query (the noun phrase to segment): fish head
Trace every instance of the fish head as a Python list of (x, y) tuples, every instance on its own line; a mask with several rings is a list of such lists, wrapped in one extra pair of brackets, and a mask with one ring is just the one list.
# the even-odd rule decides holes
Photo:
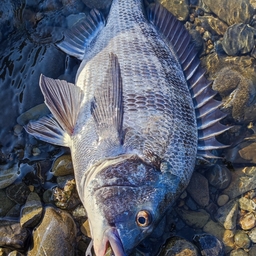
[(83, 203), (86, 209), (93, 241), (94, 249), (97, 256), (104, 256), (109, 245), (116, 256), (120, 256), (129, 255), (138, 244), (151, 234), (154, 229), (162, 219), (164, 214), (176, 197), (179, 188), (180, 180), (169, 173), (164, 173), (134, 155), (126, 155), (104, 161), (94, 166), (91, 170), (84, 183), (83, 198)]

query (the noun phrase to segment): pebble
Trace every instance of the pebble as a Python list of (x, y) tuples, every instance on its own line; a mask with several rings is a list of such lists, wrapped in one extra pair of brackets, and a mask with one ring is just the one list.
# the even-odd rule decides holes
[(178, 237), (173, 237), (169, 239), (168, 239), (163, 249), (159, 255), (160, 256), (165, 256), (169, 255), (178, 256), (199, 256), (197, 249), (193, 244), (186, 240), (182, 238)]
[(189, 184), (187, 188), (187, 191), (195, 201), (197, 204), (203, 207), (207, 206), (209, 203), (209, 193), (208, 182), (206, 178), (204, 176), (197, 172), (194, 172), (191, 179)]
[[(242, 54), (246, 54), (250, 52), (253, 48), (255, 43), (254, 41), (254, 37), (256, 33), (256, 31), (252, 26), (251, 28), (248, 24), (238, 23), (240, 24), (235, 24), (229, 27), (225, 33), (223, 37), (223, 39), (222, 43), (224, 51), (229, 55), (233, 56)], [(236, 40), (233, 39), (236, 38)]]
[(0, 190), (0, 217), (4, 217), (10, 210), (15, 204), (15, 203), (6, 196), (5, 190)]
[(53, 171), (54, 176), (62, 176), (72, 174), (74, 173), (72, 162), (71, 156), (69, 155), (64, 155), (56, 159), (54, 163), (52, 169), (52, 173)]
[(13, 223), (15, 224), (3, 225), (5, 226), (0, 226), (0, 247), (3, 246), (3, 247), (19, 249), (24, 249), (26, 245), (27, 240), (30, 234), (30, 233), (26, 228), (20, 227), (22, 226), (18, 223)]
[(255, 227), (256, 225), (256, 219), (254, 213), (251, 212), (241, 217), (239, 223), (240, 225), (243, 230), (249, 230)]
[(210, 184), (216, 188), (221, 190), (227, 188), (229, 185), (231, 181), (231, 175), (230, 170), (226, 167), (225, 166), (216, 164), (217, 165), (215, 165), (207, 171), (206, 175), (205, 175), (209, 183)]
[(247, 249), (249, 248), (251, 243), (250, 239), (247, 234), (243, 231), (242, 230), (238, 230), (235, 234), (234, 239), (235, 244), (240, 248)]
[(239, 207), (240, 209), (252, 212), (256, 210), (256, 204), (253, 200), (243, 197), (242, 197), (238, 200), (239, 204)]
[(253, 228), (248, 234), (250, 238), (253, 243), (256, 243), (256, 228)]
[(236, 227), (236, 223), (238, 210), (238, 203), (236, 200), (232, 200), (225, 205), (221, 207), (218, 209), (216, 214), (215, 215), (215, 219), (226, 229), (233, 229)]
[(55, 209), (51, 207), (46, 207), (44, 215), (42, 221), (38, 227), (34, 229), (32, 238), (34, 242), (32, 247), (29, 250), (27, 256), (41, 255), (50, 255), (75, 256), (75, 244), (76, 230), (76, 226), (71, 216), (67, 212), (60, 210)]
[(30, 191), (28, 187), (22, 182), (21, 183), (15, 184), (14, 184), (10, 186), (6, 189), (6, 193), (9, 198), (15, 202), (22, 205), (26, 202), (27, 198), (30, 193)]
[(230, 254), (230, 256), (248, 256), (248, 253), (246, 252), (242, 249), (238, 249), (236, 250), (232, 250)]
[(202, 256), (207, 256), (209, 255), (214, 256), (224, 256), (225, 254), (224, 246), (223, 245), (215, 236), (207, 234), (199, 234), (194, 237), (193, 240), (196, 244), (200, 251)]
[(17, 178), (18, 178), (19, 174), (19, 168), (17, 164), (16, 164), (9, 168), (1, 168), (0, 173), (0, 189), (6, 188), (7, 187), (13, 183), (14, 183)]
[(224, 206), (229, 200), (229, 196), (225, 194), (223, 194), (219, 196), (217, 200), (217, 204), (220, 206)]
[(32, 228), (36, 226), (39, 222), (41, 220), (43, 208), (42, 205), (40, 198), (37, 193), (33, 192), (32, 191), (29, 195), (25, 204), (21, 211), (21, 214), (20, 223), (22, 227), (28, 227)]

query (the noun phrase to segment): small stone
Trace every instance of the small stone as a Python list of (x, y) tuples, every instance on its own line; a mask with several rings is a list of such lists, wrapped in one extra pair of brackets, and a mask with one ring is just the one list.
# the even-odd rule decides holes
[(3, 169), (1, 167), (0, 174), (0, 189), (6, 188), (7, 187), (13, 183), (18, 178), (19, 174), (19, 169), (18, 165), (15, 165), (9, 168)]
[(26, 245), (26, 242), (29, 236), (30, 235), (28, 230), (26, 228), (22, 228), (19, 223), (15, 223), (8, 225), (0, 226), (0, 246), (18, 249), (24, 249)]
[(20, 223), (22, 227), (34, 227), (38, 224), (41, 219), (43, 209), (42, 204), (40, 198), (36, 193), (32, 192), (29, 195), (25, 204), (21, 211), (21, 214)]
[(253, 243), (256, 243), (256, 228), (253, 228), (248, 234), (250, 238)]
[(49, 203), (54, 202), (53, 196), (53, 192), (52, 189), (50, 189), (46, 190), (43, 194), (43, 199), (44, 203)]
[(229, 196), (224, 194), (223, 194), (219, 196), (217, 200), (217, 203), (220, 207), (225, 205), (229, 200)]
[(220, 207), (215, 215), (216, 220), (226, 229), (234, 229), (236, 225), (237, 216), (238, 212), (238, 202), (234, 200), (231, 201), (222, 207)]
[(23, 183), (22, 182), (20, 183), (9, 186), (6, 190), (6, 193), (9, 198), (15, 202), (22, 205), (23, 204), (26, 202), (27, 198), (30, 193), (30, 191), (28, 187)]
[(32, 149), (32, 154), (33, 156), (37, 156), (40, 155), (41, 152), (39, 148), (35, 147)]
[(254, 201), (244, 197), (243, 197), (238, 200), (240, 209), (241, 209), (252, 212), (256, 210), (256, 203)]
[(33, 232), (33, 247), (30, 248), (27, 255), (29, 256), (40, 255), (51, 255), (74, 256), (75, 254), (75, 244), (76, 230), (76, 226), (71, 216), (67, 212), (55, 209), (51, 207), (46, 207), (44, 216), (40, 224)]
[(173, 237), (169, 239), (168, 239), (164, 247), (159, 255), (160, 256), (174, 255), (175, 256), (199, 256), (197, 249), (193, 244), (186, 240), (182, 238), (177, 237)]
[(230, 256), (248, 256), (248, 253), (246, 252), (242, 249), (235, 249), (237, 250), (232, 250), (230, 254)]
[(240, 225), (243, 230), (249, 230), (255, 227), (256, 225), (256, 219), (254, 213), (251, 212), (247, 214), (243, 216), (242, 216), (239, 222)]
[(199, 235), (196, 235), (193, 239), (197, 246), (200, 250), (202, 256), (214, 255), (223, 256), (225, 255), (225, 252), (223, 244), (218, 240), (215, 236), (207, 234), (203, 234)]
[(238, 230), (235, 234), (234, 239), (235, 243), (239, 248), (248, 249), (250, 246), (251, 242), (248, 236), (244, 231), (240, 230)]
[(209, 203), (209, 193), (208, 182), (206, 178), (204, 176), (197, 172), (194, 172), (191, 179), (189, 184), (187, 188), (187, 191), (195, 201), (197, 204), (203, 207), (207, 206)]
[(231, 175), (230, 170), (226, 167), (222, 165), (215, 165), (207, 171), (206, 176), (207, 179), (209, 183), (210, 184), (216, 188), (221, 190), (227, 188), (229, 185), (231, 181)]
[(206, 16), (199, 16), (198, 18), (201, 24), (205, 29), (210, 31), (213, 34), (215, 34), (223, 36), (226, 31), (228, 27), (226, 24), (219, 19), (212, 16), (208, 16), (204, 15)]
[(52, 171), (55, 176), (62, 176), (72, 174), (74, 173), (72, 162), (71, 156), (69, 155), (63, 155), (55, 160), (54, 165), (53, 163)]

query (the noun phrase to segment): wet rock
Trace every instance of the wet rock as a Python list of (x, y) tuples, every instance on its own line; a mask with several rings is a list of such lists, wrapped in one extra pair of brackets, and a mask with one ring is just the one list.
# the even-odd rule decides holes
[(33, 232), (33, 247), (30, 248), (27, 255), (29, 256), (40, 255), (55, 255), (70, 256), (75, 255), (75, 246), (74, 248), (76, 233), (76, 228), (75, 224), (73, 220), (69, 214), (63, 211), (55, 209), (51, 207), (46, 207), (44, 216), (40, 224)]
[(242, 249), (239, 249), (231, 251), (230, 256), (248, 256), (248, 253), (246, 252)]
[(19, 174), (19, 169), (18, 165), (13, 165), (12, 167), (8, 168), (1, 167), (0, 172), (0, 189), (2, 189), (8, 187), (10, 185), (18, 178)]
[(244, 231), (240, 230), (238, 230), (235, 234), (234, 239), (235, 243), (239, 248), (248, 249), (250, 246), (251, 242), (248, 236)]
[(54, 165), (53, 163), (52, 171), (55, 176), (62, 176), (72, 174), (74, 173), (72, 162), (71, 156), (69, 155), (63, 155), (55, 160)]
[(24, 254), (20, 253), (20, 252), (15, 250), (15, 251), (10, 252), (8, 255), (9, 256), (24, 256)]
[(12, 185), (6, 189), (6, 193), (9, 198), (15, 202), (22, 205), (23, 204), (26, 202), (27, 198), (30, 193), (30, 191), (28, 187), (22, 182), (17, 184)]
[(21, 211), (21, 214), (20, 223), (22, 227), (34, 227), (38, 224), (41, 219), (43, 209), (42, 204), (40, 198), (35, 192), (31, 192), (29, 195), (25, 204)]
[(224, 68), (218, 73), (216, 78), (213, 83), (212, 88), (217, 91), (218, 91), (221, 96), (224, 103), (221, 109), (226, 113), (231, 115), (235, 120), (240, 121), (244, 120), (245, 114), (245, 109), (249, 106), (253, 99), (255, 94), (255, 89), (251, 80), (248, 79), (232, 68), (233, 67), (227, 66), (229, 67)]
[(252, 212), (256, 210), (256, 203), (254, 201), (244, 197), (243, 197), (238, 200), (239, 204), (239, 207), (240, 209)]
[(249, 213), (245, 215), (240, 218), (239, 223), (242, 229), (245, 230), (249, 230), (255, 227), (256, 225), (256, 219), (254, 213), (250, 212), (252, 213)]
[(234, 229), (236, 225), (236, 222), (238, 210), (238, 203), (236, 200), (232, 200), (225, 205), (219, 208), (215, 216), (215, 219), (226, 229)]
[(187, 191), (195, 201), (197, 204), (203, 207), (207, 206), (209, 203), (209, 193), (208, 182), (206, 178), (204, 176), (197, 172), (194, 172), (191, 179), (189, 184), (187, 188)]
[(200, 251), (202, 256), (214, 255), (223, 256), (225, 255), (224, 247), (222, 243), (214, 236), (207, 234), (203, 234), (199, 235), (196, 235), (193, 239)]
[(229, 185), (231, 181), (231, 174), (228, 168), (222, 165), (215, 165), (207, 171), (206, 175), (205, 175), (209, 183), (210, 184), (216, 188), (221, 190), (224, 189), (229, 186)]
[(196, 229), (201, 229), (206, 224), (210, 217), (210, 216), (205, 210), (193, 211), (186, 210), (182, 209), (177, 209), (177, 212), (178, 214), (188, 226), (189, 226)]
[(231, 25), (237, 23), (249, 23), (249, 22), (251, 18), (254, 13), (254, 11), (248, 0), (238, 0), (234, 1), (224, 0), (203, 0), (204, 3), (209, 7), (211, 11), (217, 15), (218, 17), (229, 25)]
[(82, 0), (84, 4), (90, 8), (102, 9), (106, 9), (110, 7), (112, 2), (111, 0), (93, 0), (95, 1), (87, 0)]
[(253, 243), (256, 243), (256, 228), (253, 228), (248, 234), (250, 238)]
[(256, 30), (248, 25), (249, 24), (238, 23), (240, 24), (235, 24), (229, 27), (224, 35), (222, 43), (224, 51), (229, 55), (233, 56), (242, 54), (246, 54), (250, 52), (253, 48), (255, 43), (254, 40), (254, 36), (256, 32)]
[(13, 218), (17, 218), (17, 220), (20, 216), (21, 205), (17, 204), (15, 205), (9, 210), (5, 216), (6, 217)]
[(229, 200), (229, 196), (224, 194), (223, 194), (219, 196), (217, 200), (217, 204), (220, 206), (222, 206), (226, 204)]
[(5, 190), (0, 190), (0, 217), (4, 217), (10, 210), (15, 204), (14, 202), (9, 199), (6, 195)]
[(52, 189), (50, 189), (46, 190), (43, 194), (43, 202), (45, 203), (49, 203), (54, 202), (53, 196), (53, 192)]
[(159, 255), (160, 256), (164, 256), (171, 255), (176, 256), (180, 255), (180, 256), (184, 255), (189, 256), (197, 256), (199, 255), (197, 249), (193, 244), (186, 240), (182, 238), (177, 237), (173, 237), (170, 239), (168, 239), (163, 249)]
[(174, 0), (158, 0), (163, 6), (179, 19), (179, 20), (184, 21), (188, 19), (189, 11), (188, 5), (189, 6), (188, 0), (172, 1)]
[(26, 228), (20, 227), (22, 226), (18, 223), (13, 223), (15, 224), (3, 225), (5, 226), (0, 226), (0, 246), (11, 248), (20, 249), (24, 249), (27, 240), (30, 234), (28, 230)]

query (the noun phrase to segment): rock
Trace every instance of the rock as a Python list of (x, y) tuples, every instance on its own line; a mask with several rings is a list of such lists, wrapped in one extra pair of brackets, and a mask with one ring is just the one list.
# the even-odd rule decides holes
[(226, 114), (231, 114), (233, 118), (237, 121), (241, 121), (245, 119), (245, 109), (249, 106), (253, 99), (255, 94), (255, 89), (252, 81), (246, 78), (230, 66), (224, 68), (219, 72), (218, 72), (217, 76), (213, 83), (212, 88), (220, 93), (221, 96), (224, 103), (221, 108)]
[(15, 203), (6, 196), (5, 190), (0, 190), (0, 203), (1, 201), (0, 208), (0, 217), (4, 217), (10, 210), (15, 204)]
[(230, 256), (248, 256), (248, 253), (246, 252), (242, 249), (239, 249), (231, 251)]
[(248, 254), (250, 256), (255, 256), (256, 254), (256, 246), (255, 245), (251, 247)]
[(15, 251), (10, 252), (8, 255), (9, 256), (24, 256), (24, 254), (20, 253), (20, 252), (15, 250)]
[(244, 231), (240, 230), (238, 230), (235, 234), (234, 239), (235, 243), (239, 248), (248, 249), (250, 246), (251, 242), (248, 236)]
[(90, 238), (92, 237), (91, 234), (89, 223), (89, 222), (90, 221), (86, 220), (81, 227), (81, 232), (86, 236)]
[(236, 200), (232, 200), (225, 205), (219, 208), (216, 214), (215, 215), (215, 219), (226, 229), (234, 229), (236, 226), (236, 222), (238, 211), (238, 203)]
[[(239, 150), (239, 154), (241, 158), (247, 160), (247, 162), (252, 163), (256, 163), (256, 154), (255, 156), (256, 148), (256, 143), (244, 143), (244, 147), (243, 147)], [(243, 144), (240, 145), (243, 146)]]
[(187, 191), (195, 201), (197, 204), (203, 207), (207, 206), (209, 203), (209, 195), (208, 182), (206, 178), (204, 176), (197, 172), (194, 172), (191, 179), (189, 184), (187, 188)]
[(88, 7), (94, 9), (92, 8), (101, 9), (106, 9), (110, 7), (112, 2), (112, 0), (93, 0), (95, 1), (89, 0), (82, 0), (84, 4), (88, 6)]
[(8, 255), (11, 251), (11, 249), (5, 248), (0, 248), (0, 256), (8, 256)]
[(27, 198), (30, 193), (30, 191), (28, 187), (22, 182), (20, 183), (9, 186), (6, 190), (6, 193), (9, 198), (15, 202), (22, 205), (23, 204), (26, 202)]
[(27, 256), (42, 255), (55, 255), (70, 256), (75, 255), (75, 248), (76, 226), (73, 220), (69, 214), (63, 211), (55, 209), (51, 207), (46, 207), (44, 216), (40, 224), (33, 232), (33, 247), (30, 247)]
[(256, 243), (256, 228), (253, 228), (248, 234), (250, 238), (253, 243)]
[(41, 219), (43, 209), (42, 204), (40, 198), (35, 192), (31, 192), (29, 195), (25, 204), (21, 211), (21, 214), (20, 223), (22, 227), (28, 227), (32, 228), (36, 226), (39, 222)]
[(189, 5), (188, 0), (181, 0), (177, 1), (169, 0), (158, 0), (158, 2), (159, 2), (168, 10), (178, 19), (182, 21), (186, 21), (188, 19), (189, 11)]
[(17, 204), (15, 204), (8, 212), (5, 216), (5, 217), (10, 218), (16, 218), (16, 219), (20, 218), (20, 215), (21, 205)]
[(196, 235), (193, 239), (200, 251), (202, 256), (214, 255), (223, 256), (225, 255), (224, 247), (222, 243), (214, 236), (207, 234), (203, 234), (199, 235)]
[(56, 159), (54, 163), (52, 169), (52, 173), (53, 171), (54, 176), (62, 176), (72, 174), (74, 173), (72, 162), (71, 156), (69, 155), (64, 155)]
[[(254, 36), (256, 32), (256, 31), (252, 26), (251, 28), (248, 24), (238, 23), (240, 24), (235, 24), (229, 27), (225, 33), (223, 39), (222, 43), (224, 51), (229, 55), (233, 56), (238, 55), (250, 53), (254, 46)], [(236, 40), (233, 39), (235, 38)]]
[(245, 230), (249, 230), (255, 227), (256, 225), (256, 219), (254, 213), (250, 212), (252, 213), (249, 213), (241, 217), (239, 223), (242, 229)]
[(183, 256), (199, 256), (197, 249), (193, 244), (186, 240), (182, 238), (177, 237), (173, 237), (169, 239), (168, 239), (163, 249), (159, 255), (160, 256)]
[(209, 7), (211, 11), (217, 15), (218, 17), (229, 25), (231, 25), (237, 23), (249, 23), (250, 20), (254, 13), (254, 11), (248, 0), (238, 0), (234, 1), (226, 0), (203, 0), (204, 3)]
[(229, 185), (231, 181), (231, 174), (228, 168), (222, 165), (215, 165), (207, 171), (206, 175), (205, 175), (209, 183), (210, 184), (216, 188), (221, 190), (227, 188)]
[(10, 185), (18, 178), (19, 174), (19, 168), (17, 164), (15, 164), (15, 165), (9, 168), (1, 168), (0, 173), (0, 189), (2, 189), (8, 187)]
[(0, 248), (1, 246), (5, 247), (19, 249), (24, 249), (26, 244), (26, 242), (30, 234), (28, 230), (26, 228), (22, 228), (19, 223), (15, 223), (13, 224), (12, 224), (0, 226)]
[(239, 208), (244, 210), (252, 212), (256, 210), (256, 203), (254, 201), (244, 197), (242, 197), (238, 200), (239, 206)]
[(229, 196), (224, 194), (223, 194), (219, 196), (217, 200), (217, 204), (220, 206), (222, 206), (226, 204), (229, 200)]
[(191, 211), (177, 208), (176, 210), (178, 214), (188, 226), (189, 226), (196, 229), (201, 229), (206, 224), (210, 217), (210, 216), (206, 211), (202, 209), (198, 211)]

